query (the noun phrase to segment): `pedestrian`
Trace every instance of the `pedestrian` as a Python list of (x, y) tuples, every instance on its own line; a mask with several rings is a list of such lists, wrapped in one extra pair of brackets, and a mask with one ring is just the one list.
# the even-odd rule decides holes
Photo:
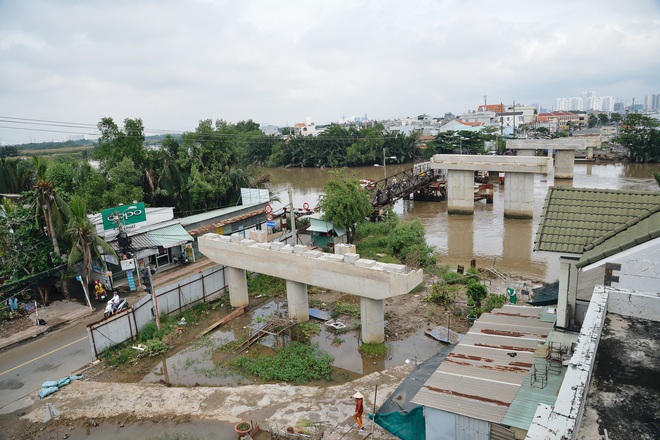
[(364, 410), (363, 405), (363, 400), (364, 396), (358, 391), (352, 396), (355, 400), (355, 413), (353, 417), (358, 427), (361, 432), (363, 429), (362, 415)]

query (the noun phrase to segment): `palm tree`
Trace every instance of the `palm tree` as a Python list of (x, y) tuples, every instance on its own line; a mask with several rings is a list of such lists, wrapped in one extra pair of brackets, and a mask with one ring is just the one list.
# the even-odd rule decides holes
[(60, 198), (56, 190), (46, 176), (47, 165), (40, 157), (34, 156), (33, 158), (36, 176), (35, 190), (36, 198), (36, 206), (37, 220), (40, 209), (43, 216), (46, 230), (52, 241), (54, 250), (58, 256), (62, 257), (58, 241), (57, 230), (62, 228), (68, 210), (66, 204)]
[(117, 258), (117, 255), (110, 245), (96, 234), (95, 227), (87, 217), (85, 201), (79, 196), (73, 196), (69, 204), (70, 214), (66, 230), (66, 234), (72, 240), (72, 247), (68, 255), (67, 262), (69, 269), (72, 269), (75, 264), (82, 260), (85, 280), (85, 285), (88, 285), (91, 275), (93, 256), (102, 261), (102, 253), (109, 254)]
[(660, 172), (653, 172), (652, 174), (658, 185), (659, 187), (660, 185)]

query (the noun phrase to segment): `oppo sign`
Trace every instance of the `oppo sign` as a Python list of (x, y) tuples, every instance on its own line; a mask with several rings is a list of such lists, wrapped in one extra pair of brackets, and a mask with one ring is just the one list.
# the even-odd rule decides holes
[(124, 205), (109, 209), (103, 210), (101, 212), (104, 230), (114, 229), (118, 227), (117, 222), (118, 221), (124, 226), (147, 221), (146, 220), (146, 211), (144, 202), (140, 202), (140, 203), (128, 205)]

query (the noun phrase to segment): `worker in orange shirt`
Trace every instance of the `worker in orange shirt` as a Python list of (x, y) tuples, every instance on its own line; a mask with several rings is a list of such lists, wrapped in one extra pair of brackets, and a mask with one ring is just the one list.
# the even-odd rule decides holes
[(362, 415), (364, 410), (363, 405), (363, 400), (364, 396), (358, 391), (352, 396), (355, 400), (355, 413), (353, 417), (358, 426), (359, 430), (362, 431), (363, 429)]

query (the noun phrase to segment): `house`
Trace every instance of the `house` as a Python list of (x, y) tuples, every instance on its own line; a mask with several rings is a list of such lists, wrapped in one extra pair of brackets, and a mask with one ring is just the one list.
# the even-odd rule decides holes
[(660, 269), (660, 192), (558, 187), (549, 188), (535, 239), (534, 250), (560, 253), (560, 275), (558, 287), (558, 310), (557, 327), (576, 328), (581, 324), (594, 287), (601, 284), (650, 291), (656, 288), (658, 279), (654, 276)]
[[(660, 399), (660, 384), (655, 379), (660, 371), (660, 352), (656, 349), (660, 334), (660, 296), (656, 277), (660, 270), (660, 192), (564, 188), (549, 189), (535, 243), (535, 250), (561, 253), (560, 297), (558, 307), (525, 307), (508, 305), (483, 315), (418, 388), (410, 402), (419, 406), (411, 408), (407, 400), (401, 404), (419, 427), (411, 438), (446, 439), (516, 440), (599, 438), (609, 431), (611, 438), (659, 438), (660, 428), (655, 421)], [(403, 398), (396, 390), (392, 399)], [(380, 418), (388, 419), (389, 414), (379, 414)], [(392, 415), (402, 417), (394, 408)]]
[(317, 246), (324, 249), (334, 249), (334, 246), (340, 243), (347, 243), (346, 229), (334, 225), (332, 222), (324, 220), (321, 213), (315, 213), (307, 217), (311, 220), (309, 226), (304, 231), (300, 231), (310, 233), (313, 245)]
[(480, 131), (487, 125), (482, 122), (465, 122), (459, 119), (455, 119), (447, 123), (439, 128), (438, 132), (457, 131)]
[[(102, 268), (93, 266), (94, 270), (106, 286), (110, 287), (114, 281), (110, 282), (111, 278), (115, 280), (122, 277), (127, 273), (133, 270), (147, 266), (158, 267), (172, 263), (175, 258), (192, 252), (193, 237), (182, 227), (179, 220), (174, 218), (174, 207), (164, 207), (150, 208), (141, 202), (106, 209), (96, 214), (88, 215), (89, 220), (95, 226), (97, 235), (110, 244), (117, 254), (121, 261), (117, 261), (112, 255), (104, 255), (107, 271)], [(129, 269), (122, 261), (136, 261)]]

